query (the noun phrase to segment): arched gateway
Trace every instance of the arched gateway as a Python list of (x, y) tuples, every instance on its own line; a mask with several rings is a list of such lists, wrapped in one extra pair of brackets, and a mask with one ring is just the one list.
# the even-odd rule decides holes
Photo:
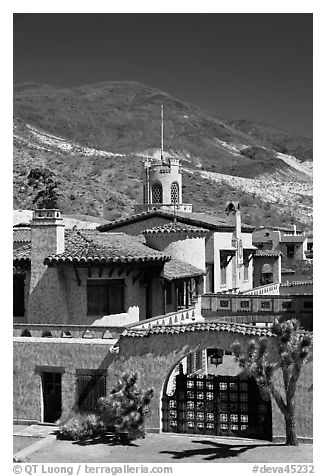
[(272, 440), (272, 416), (270, 399), (264, 401), (255, 380), (239, 375), (219, 375), (196, 373), (188, 375), (183, 373), (183, 365), (179, 363), (179, 373), (174, 376), (172, 389), (166, 386), (163, 393), (162, 402), (162, 428), (164, 432), (170, 432), (253, 438)]
[[(272, 440), (272, 409), (270, 400), (264, 400), (255, 381), (238, 372), (228, 372), (222, 369), (222, 375), (212, 373), (210, 369), (201, 372), (197, 370), (191, 371), (185, 360), (188, 355), (207, 355), (207, 348), (211, 351), (214, 349), (228, 357), (228, 362), (235, 361), (230, 351), (232, 343), (236, 340), (245, 345), (253, 338), (272, 335), (268, 328), (259, 328), (248, 325), (241, 325), (213, 322), (183, 325), (156, 326), (140, 329), (128, 329), (122, 338), (119, 358), (133, 353), (133, 362), (137, 353), (140, 366), (145, 365), (140, 371), (142, 381), (156, 390), (152, 405), (150, 419), (155, 427), (159, 426), (162, 432), (170, 432), (245, 437)], [(171, 376), (175, 382), (171, 387)], [(160, 422), (156, 421), (159, 416)]]

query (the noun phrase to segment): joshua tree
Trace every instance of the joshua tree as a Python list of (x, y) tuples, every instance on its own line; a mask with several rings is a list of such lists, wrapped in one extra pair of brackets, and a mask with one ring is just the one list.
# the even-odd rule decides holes
[[(250, 376), (254, 377), (260, 389), (262, 396), (266, 398), (273, 397), (280, 410), (284, 416), (286, 432), (286, 445), (291, 446), (297, 446), (298, 442), (296, 433), (295, 416), (295, 394), (302, 367), (307, 361), (309, 356), (312, 339), (310, 333), (301, 330), (298, 320), (295, 319), (281, 323), (275, 323), (272, 328), (274, 338), (268, 338), (264, 337), (258, 340), (252, 340), (246, 348), (242, 348), (238, 341), (232, 345), (232, 350), (240, 366), (247, 371)], [(275, 373), (279, 368), (282, 372), (283, 382), (282, 389), (278, 388), (275, 382)], [(274, 345), (276, 345), (276, 354), (275, 349)]]
[(144, 425), (146, 416), (148, 412), (148, 407), (153, 396), (153, 389), (145, 390), (139, 390), (137, 386), (137, 373), (130, 375), (124, 374), (113, 389), (108, 397), (102, 397), (99, 401), (99, 412), (104, 423), (108, 429), (112, 429), (121, 440), (127, 442), (139, 438), (145, 438), (145, 429)]

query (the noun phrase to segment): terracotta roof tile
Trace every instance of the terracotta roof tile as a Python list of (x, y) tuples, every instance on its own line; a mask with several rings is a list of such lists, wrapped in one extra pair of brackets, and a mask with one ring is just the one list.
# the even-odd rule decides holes
[[(150, 248), (140, 242), (137, 238), (121, 233), (100, 233), (95, 230), (65, 230), (65, 251), (60, 254), (54, 254), (44, 258), (44, 264), (70, 262), (81, 262), (88, 263), (92, 262), (109, 263), (157, 262), (163, 263), (170, 260), (170, 256)], [(22, 247), (14, 251), (14, 260), (29, 260), (31, 252), (31, 244)]]
[(19, 228), (14, 228), (13, 231), (13, 242), (15, 243), (19, 242), (20, 243), (29, 243), (31, 239), (31, 231), (30, 227), (21, 228), (23, 227)]
[(207, 322), (203, 323), (184, 324), (167, 326), (154, 326), (149, 329), (126, 329), (122, 335), (124, 336), (136, 338), (137, 337), (144, 337), (155, 334), (179, 334), (184, 332), (213, 331), (220, 332), (222, 331), (236, 334), (249, 335), (254, 335), (259, 337), (266, 336), (273, 336), (272, 332), (270, 328), (262, 328), (246, 324), (241, 324), (217, 322)]
[(29, 243), (13, 251), (13, 258), (14, 262), (26, 261), (30, 261), (31, 249), (31, 244)]
[(171, 257), (158, 251), (154, 250), (143, 244), (133, 237), (122, 233), (102, 233), (92, 230), (80, 230), (69, 234), (66, 240), (64, 253), (48, 256), (43, 263), (48, 264), (55, 262), (86, 262), (117, 263), (148, 262), (167, 262)]
[(284, 256), (282, 252), (278, 250), (259, 250), (255, 253), (254, 257), (275, 257)]
[(308, 238), (304, 235), (283, 235), (280, 240), (281, 243), (303, 243)]
[[(150, 210), (148, 211), (131, 215), (131, 216), (113, 221), (110, 223), (99, 226), (97, 229), (102, 232), (108, 231), (126, 225), (144, 220), (153, 217), (161, 217), (173, 220), (175, 215), (176, 217), (179, 222), (185, 223), (190, 225), (202, 227), (211, 230), (232, 230), (234, 227), (228, 223), (226, 219), (215, 216), (202, 213), (190, 212), (183, 212), (177, 211), (175, 213), (164, 210)], [(242, 223), (242, 231), (252, 232), (255, 228), (253, 227)]]
[(313, 281), (309, 280), (310, 281), (296, 281), (280, 283), (280, 286), (283, 287), (291, 287), (307, 285), (313, 286)]
[(171, 260), (164, 264), (164, 267), (161, 276), (166, 279), (170, 281), (177, 279), (182, 279), (199, 276), (205, 275), (206, 273), (205, 271), (195, 267), (188, 263), (172, 258)]
[(162, 225), (161, 225), (146, 229), (141, 233), (146, 234), (169, 233), (179, 233), (200, 234), (205, 234), (209, 231), (206, 229), (190, 225), (183, 223), (172, 223), (174, 222)]

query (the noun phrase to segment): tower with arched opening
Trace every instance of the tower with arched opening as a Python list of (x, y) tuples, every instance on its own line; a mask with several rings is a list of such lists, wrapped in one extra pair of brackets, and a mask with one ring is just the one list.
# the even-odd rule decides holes
[(162, 209), (168, 211), (175, 211), (192, 212), (192, 204), (184, 204), (182, 201), (182, 169), (180, 159), (168, 156), (164, 153), (160, 159), (147, 159), (144, 163), (142, 178), (143, 186), (143, 203), (135, 205), (135, 212), (138, 213), (154, 209)]

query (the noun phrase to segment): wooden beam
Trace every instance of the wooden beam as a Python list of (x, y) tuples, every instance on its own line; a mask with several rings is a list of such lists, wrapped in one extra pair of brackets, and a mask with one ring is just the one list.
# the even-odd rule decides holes
[(103, 277), (102, 276), (104, 265), (100, 265), (99, 270), (99, 277)]
[(90, 278), (92, 276), (91, 269), (91, 264), (88, 264), (88, 277)]
[(111, 277), (115, 269), (114, 265), (110, 270), (109, 275), (109, 277)]
[(75, 274), (78, 285), (79, 287), (81, 284), (81, 282), (77, 267), (76, 265), (73, 265), (73, 267)]
[(125, 268), (124, 267), (120, 267), (119, 269), (118, 276), (120, 277), (123, 273)]

